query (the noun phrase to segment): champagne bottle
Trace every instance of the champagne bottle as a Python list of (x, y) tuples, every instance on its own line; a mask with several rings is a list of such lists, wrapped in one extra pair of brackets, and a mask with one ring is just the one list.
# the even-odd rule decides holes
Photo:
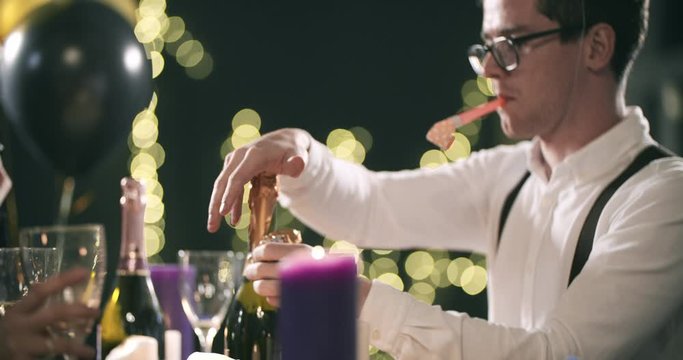
[(103, 360), (112, 349), (119, 345), (130, 335), (143, 335), (155, 338), (158, 343), (158, 354), (160, 359), (164, 359), (164, 338), (165, 330), (160, 306), (151, 282), (144, 241), (144, 212), (146, 204), (145, 188), (142, 184), (132, 178), (125, 178), (121, 180), (122, 196), (120, 200), (122, 212), (121, 246), (119, 260), (113, 293), (104, 309), (101, 323), (102, 331), (102, 338)]
[[(213, 352), (221, 353), (238, 360), (280, 360), (281, 354), (275, 331), (277, 318), (276, 309), (254, 291), (253, 282), (244, 277), (242, 283), (231, 301), (227, 314), (219, 331), (224, 336), (218, 336), (213, 345)], [(272, 218), (278, 192), (276, 176), (261, 174), (251, 180), (252, 187), (249, 196), (249, 206), (251, 213), (249, 228), (249, 253), (263, 241), (294, 242), (301, 242), (301, 236), (296, 230), (285, 230), (267, 233), (272, 226)], [(249, 254), (246, 261), (250, 261), (251, 256)]]

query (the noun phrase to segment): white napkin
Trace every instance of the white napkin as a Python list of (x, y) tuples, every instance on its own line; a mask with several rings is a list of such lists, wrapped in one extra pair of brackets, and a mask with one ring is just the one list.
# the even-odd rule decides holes
[(141, 360), (158, 359), (158, 344), (155, 338), (146, 336), (134, 335), (126, 338), (124, 342), (112, 350), (108, 355), (105, 360)]
[(230, 357), (218, 354), (212, 353), (193, 352), (190, 356), (189, 356), (187, 360), (235, 360), (231, 358)]

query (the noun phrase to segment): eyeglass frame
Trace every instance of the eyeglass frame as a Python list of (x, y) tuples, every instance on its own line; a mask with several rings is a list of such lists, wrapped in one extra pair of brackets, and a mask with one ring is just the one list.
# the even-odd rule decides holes
[[(536, 32), (520, 36), (500, 36), (493, 38), (491, 44), (475, 44), (469, 47), (468, 52), (468, 59), (472, 68), (476, 74), (483, 75), (484, 71), (483, 58), (490, 52), (494, 60), (499, 67), (507, 72), (515, 70), (519, 65), (520, 60), (518, 48), (527, 42), (533, 40), (547, 36), (557, 34), (570, 34), (577, 30), (575, 27), (557, 27), (557, 28)], [(506, 43), (512, 48), (514, 55), (514, 63), (505, 66), (497, 50), (494, 50), (499, 43)], [(483, 53), (483, 57), (476, 56), (477, 52)]]

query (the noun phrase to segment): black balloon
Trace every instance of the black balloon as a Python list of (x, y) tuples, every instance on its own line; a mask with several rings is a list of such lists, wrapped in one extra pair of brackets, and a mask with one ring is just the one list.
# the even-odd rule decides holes
[(55, 168), (69, 175), (81, 174), (89, 169), (106, 154), (125, 140), (130, 131), (133, 118), (148, 105), (152, 94), (152, 70), (143, 48), (134, 35), (131, 25), (114, 10), (96, 1), (74, 1), (70, 2), (51, 2), (35, 11), (15, 30), (8, 36), (4, 45), (0, 79), (2, 101), (8, 117), (29, 148), (52, 163)]

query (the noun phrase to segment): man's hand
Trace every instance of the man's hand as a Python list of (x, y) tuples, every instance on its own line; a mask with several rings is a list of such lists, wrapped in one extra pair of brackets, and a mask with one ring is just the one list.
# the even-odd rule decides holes
[(286, 256), (295, 252), (304, 251), (310, 252), (312, 248), (308, 245), (302, 244), (270, 243), (266, 243), (253, 249), (252, 254), (252, 260), (245, 268), (244, 274), (248, 279), (252, 280), (255, 292), (262, 296), (266, 297), (267, 301), (274, 306), (279, 306), (280, 300), (280, 280), (278, 266), (279, 261)]
[(42, 283), (33, 286), (25, 297), (7, 310), (4, 317), (0, 319), (0, 353), (3, 359), (20, 360), (58, 354), (69, 354), (81, 358), (94, 358), (95, 354), (94, 349), (70, 339), (62, 337), (52, 337), (47, 328), (58, 327), (60, 323), (77, 321), (81, 322), (94, 321), (99, 313), (99, 309), (92, 309), (80, 304), (59, 304), (44, 306), (50, 296), (58, 293), (67, 287), (85, 281), (90, 274), (84, 269), (74, 269), (55, 276)]
[(311, 137), (306, 131), (298, 129), (282, 129), (267, 134), (257, 140), (235, 150), (226, 156), (222, 170), (215, 181), (208, 211), (207, 231), (212, 232), (218, 231), (222, 218), (229, 213), (232, 224), (237, 224), (241, 215), (241, 210), (244, 187), (253, 177), (261, 173), (280, 174), (296, 177), (300, 175), (303, 170), (308, 159), (308, 151), (311, 141)]

